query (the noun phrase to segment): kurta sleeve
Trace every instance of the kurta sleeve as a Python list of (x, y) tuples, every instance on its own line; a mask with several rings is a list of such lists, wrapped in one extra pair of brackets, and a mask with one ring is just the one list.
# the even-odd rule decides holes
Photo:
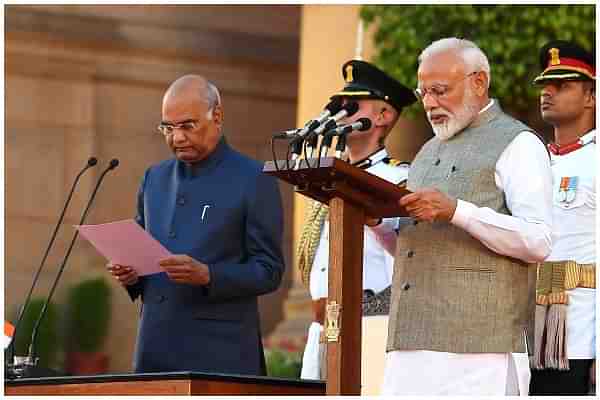
[(478, 207), (471, 203), (458, 199), (456, 210), (451, 223), (463, 229), (490, 249), (499, 254), (519, 259), (529, 263), (541, 262), (549, 255), (552, 247), (552, 171), (548, 154), (539, 138), (529, 131), (523, 131), (504, 150), (496, 164), (495, 178), (497, 186), (505, 193), (506, 202), (511, 215), (501, 214), (485, 207)]
[(247, 189), (246, 216), (246, 261), (241, 263), (217, 263), (209, 265), (210, 279), (206, 292), (211, 301), (220, 301), (238, 297), (255, 296), (271, 292), (279, 287), (284, 271), (284, 263), (282, 251), (283, 217), (281, 198), (277, 182), (273, 177), (260, 173), (254, 179), (254, 184), (250, 184)]

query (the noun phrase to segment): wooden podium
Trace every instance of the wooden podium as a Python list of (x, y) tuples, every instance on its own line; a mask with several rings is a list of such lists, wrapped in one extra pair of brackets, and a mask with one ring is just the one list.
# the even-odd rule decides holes
[(361, 347), (363, 228), (366, 217), (376, 218), (398, 216), (406, 216), (406, 211), (398, 206), (398, 199), (409, 192), (402, 188), (336, 158), (329, 157), (321, 159), (317, 167), (317, 159), (302, 160), (297, 170), (293, 168), (288, 161), (266, 162), (263, 172), (273, 175), (295, 186), (295, 191), (313, 199), (329, 205), (329, 225), (330, 233), (328, 295), (326, 311), (325, 331), (327, 346), (327, 372), (326, 391), (327, 395), (360, 395), (361, 369)]
[(238, 375), (200, 373), (192, 372), (174, 372), (168, 373), (127, 374), (84, 376), (65, 376), (41, 378), (29, 378), (10, 380), (5, 380), (5, 395), (107, 395), (286, 395), (324, 395), (326, 386), (320, 381), (305, 381), (266, 377)]

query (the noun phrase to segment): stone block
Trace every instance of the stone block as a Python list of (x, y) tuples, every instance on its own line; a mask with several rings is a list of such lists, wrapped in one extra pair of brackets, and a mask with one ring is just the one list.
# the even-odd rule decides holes
[(92, 124), (94, 115), (93, 108), (93, 87), (90, 82), (80, 81), (70, 81), (54, 79), (40, 79), (33, 77), (14, 75), (9, 75), (5, 82), (5, 119), (10, 120), (21, 120), (51, 125), (88, 127)]

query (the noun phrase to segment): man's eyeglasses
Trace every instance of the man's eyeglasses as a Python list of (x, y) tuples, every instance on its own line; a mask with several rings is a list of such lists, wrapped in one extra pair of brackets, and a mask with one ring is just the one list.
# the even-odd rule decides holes
[[(428, 94), (438, 100), (443, 99), (447, 96), (451, 89), (449, 85), (434, 85), (429, 88), (415, 88), (414, 93), (420, 101), (424, 101), (424, 99)], [(466, 75), (460, 80), (455, 83), (457, 84), (463, 81), (469, 77), (479, 72), (480, 71), (475, 71)]]
[(198, 128), (199, 124), (199, 120), (191, 120), (178, 123), (174, 124), (166, 123), (161, 123), (157, 126), (157, 130), (162, 134), (167, 137), (173, 135), (176, 129), (180, 130), (186, 135), (192, 132)]

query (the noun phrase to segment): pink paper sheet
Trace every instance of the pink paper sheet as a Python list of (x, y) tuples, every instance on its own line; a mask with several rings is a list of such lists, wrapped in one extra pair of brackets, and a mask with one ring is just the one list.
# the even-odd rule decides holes
[(140, 276), (164, 272), (158, 263), (161, 259), (171, 256), (170, 252), (133, 220), (129, 219), (121, 221), (95, 225), (76, 225), (75, 227), (83, 237), (89, 241), (96, 249), (100, 253), (112, 263), (134, 268)]

